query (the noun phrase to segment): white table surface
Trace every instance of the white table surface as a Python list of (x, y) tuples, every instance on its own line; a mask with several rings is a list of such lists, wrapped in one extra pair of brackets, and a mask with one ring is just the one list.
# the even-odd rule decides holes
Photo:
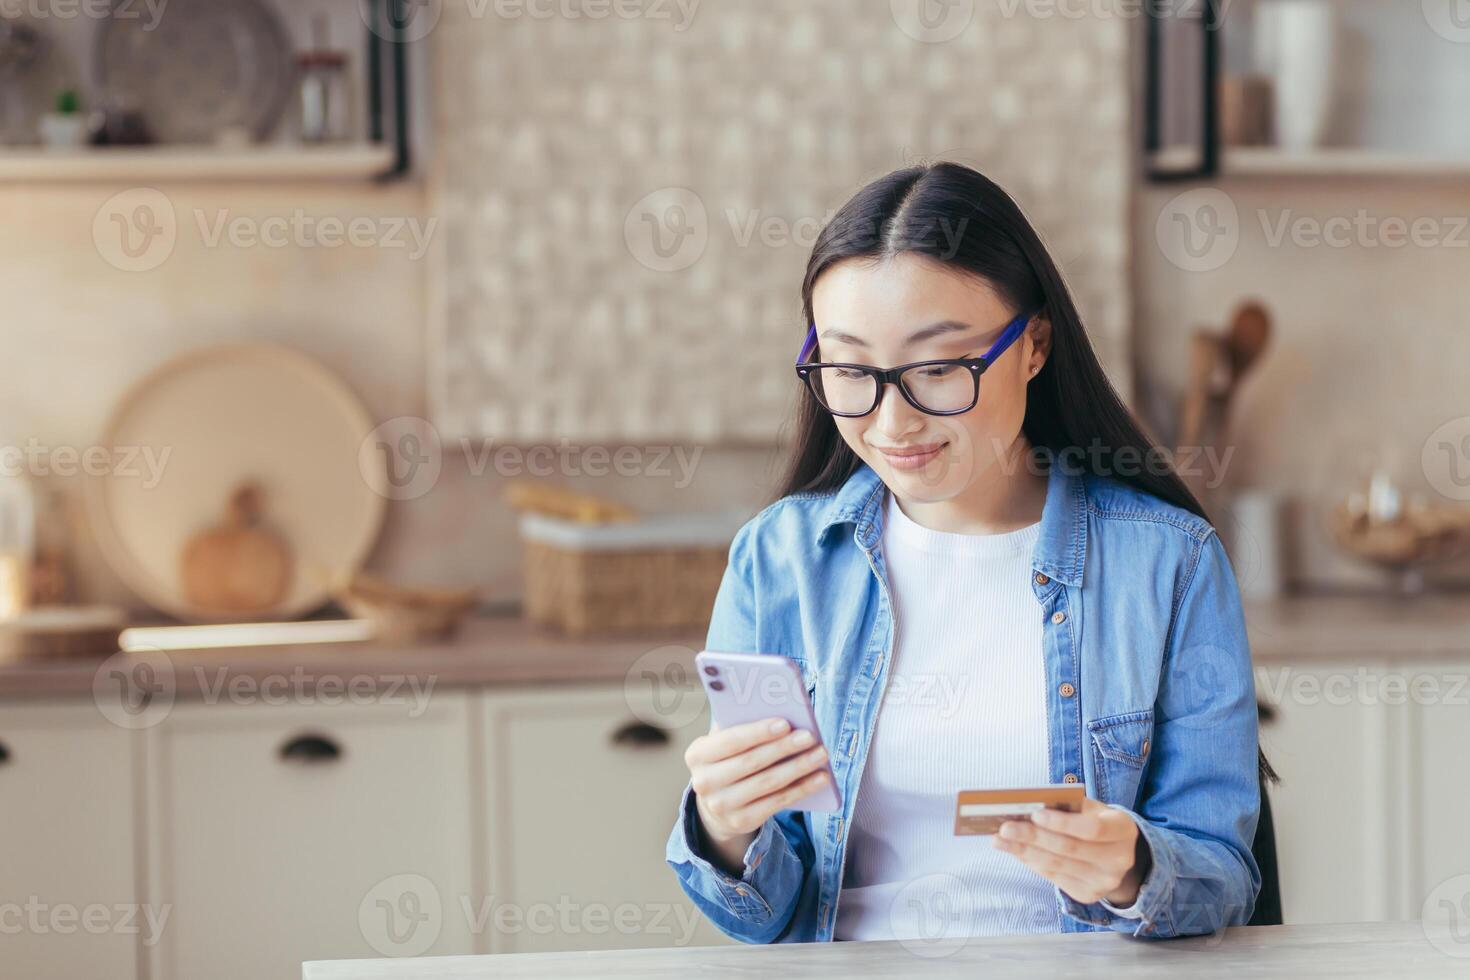
[(1119, 934), (1099, 933), (968, 940), (945, 949), (890, 942), (701, 947), (670, 949), (310, 962), (303, 966), (304, 980), (616, 980), (756, 980), (843, 980), (881, 977), (908, 980), (970, 980), (1000, 978), (1108, 978), (1112, 980), (1189, 980), (1273, 978), (1470, 978), (1470, 926), (1461, 922), (1459, 938), (1446, 926), (1390, 923), (1234, 928), (1214, 936), (1164, 941), (1136, 940)]

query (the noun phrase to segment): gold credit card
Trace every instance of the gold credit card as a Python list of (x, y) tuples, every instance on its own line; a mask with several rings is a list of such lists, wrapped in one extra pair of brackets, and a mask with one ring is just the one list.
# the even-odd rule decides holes
[(988, 835), (997, 833), (1001, 825), (1008, 820), (1029, 821), (1033, 813), (1045, 808), (1076, 812), (1081, 810), (1086, 790), (1081, 783), (1026, 788), (959, 791), (957, 800), (954, 835)]

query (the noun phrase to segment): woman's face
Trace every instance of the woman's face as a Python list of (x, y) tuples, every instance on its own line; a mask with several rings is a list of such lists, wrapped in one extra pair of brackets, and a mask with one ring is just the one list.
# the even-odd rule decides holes
[[(857, 363), (887, 368), (914, 361), (979, 356), (985, 352), (1019, 311), (1010, 309), (984, 280), (918, 254), (903, 253), (885, 260), (846, 260), (827, 269), (813, 287), (812, 304), (821, 361)], [(901, 499), (932, 504), (957, 498), (978, 481), (992, 479), (997, 461), (1012, 458), (1025, 414), (1027, 385), (1044, 360), (1048, 325), (1036, 317), (1023, 335), (986, 369), (981, 379), (978, 402), (969, 412), (954, 416), (930, 416), (911, 406), (892, 385), (885, 387), (879, 407), (862, 418), (833, 418), (842, 437)]]

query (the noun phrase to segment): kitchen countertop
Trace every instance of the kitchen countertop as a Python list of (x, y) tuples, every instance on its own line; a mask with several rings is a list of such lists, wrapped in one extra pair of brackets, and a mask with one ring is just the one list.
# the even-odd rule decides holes
[[(176, 697), (187, 699), (220, 682), (222, 667), (226, 678), (246, 677), (259, 681), (300, 673), (312, 678), (415, 677), (443, 686), (621, 682), (635, 663), (642, 667), (678, 663), (691, 670), (693, 653), (702, 647), (704, 630), (663, 631), (601, 639), (573, 639), (533, 625), (519, 617), (506, 615), (469, 620), (457, 639), (447, 643), (395, 643), (378, 641), (171, 652), (168, 657), (176, 683)], [(1247, 603), (1246, 611), (1254, 660), (1258, 666), (1353, 662), (1470, 661), (1470, 597), (1434, 596), (1403, 600), (1378, 597), (1331, 596)], [(89, 696), (102, 658), (78, 658), (0, 663), (0, 699)]]
[(558, 953), (309, 962), (303, 966), (303, 980), (665, 980), (797, 976), (805, 980), (920, 976), (927, 980), (985, 977), (1028, 978), (1086, 977), (1135, 980), (1188, 976), (1195, 980), (1277, 977), (1364, 978), (1371, 977), (1462, 978), (1470, 972), (1470, 945), (1455, 947), (1446, 928), (1431, 930), (1448, 952), (1435, 948), (1420, 922), (1339, 925), (1241, 927), (1213, 936), (1167, 941), (1144, 941), (1109, 933), (970, 939), (952, 951), (934, 948), (910, 950), (904, 942), (863, 942)]
[[(685, 664), (692, 684), (693, 654), (703, 647), (703, 631), (662, 631), (595, 640), (573, 639), (536, 626), (515, 615), (468, 619), (456, 638), (447, 642), (397, 642), (375, 641), (288, 645), (167, 652), (177, 698), (197, 697), (212, 687), (218, 691), (223, 667), (225, 680), (243, 677), (259, 682), (294, 678), (417, 678), (440, 687), (497, 685), (622, 682), (634, 664), (660, 669), (674, 662)], [(0, 698), (90, 696), (103, 656), (0, 663)], [(160, 654), (142, 655), (157, 664)]]

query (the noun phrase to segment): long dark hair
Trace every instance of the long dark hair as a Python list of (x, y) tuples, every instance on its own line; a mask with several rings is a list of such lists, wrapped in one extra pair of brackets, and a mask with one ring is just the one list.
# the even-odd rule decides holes
[[(976, 170), (955, 163), (942, 162), (895, 171), (865, 186), (836, 213), (815, 241), (802, 286), (804, 325), (813, 323), (812, 292), (819, 277), (834, 264), (849, 259), (881, 259), (904, 253), (917, 253), (981, 278), (1015, 311), (1040, 311), (1051, 323), (1051, 350), (1042, 368), (1029, 385), (1022, 431), (1033, 447), (1057, 453), (1077, 446), (1079, 463), (1208, 520), (1205, 509), (1170, 466), (1156, 464), (1169, 459), (1147, 436), (1109, 382), (1090, 343), (1067, 286), (1039, 238), (1009, 194)], [(842, 438), (831, 416), (804, 387), (801, 392), (791, 453), (778, 497), (800, 492), (827, 492), (840, 487), (862, 463)], [(1120, 450), (1131, 460), (1154, 460), (1156, 465), (1111, 465)], [(1261, 775), (1274, 780), (1276, 775), (1261, 754)]]

